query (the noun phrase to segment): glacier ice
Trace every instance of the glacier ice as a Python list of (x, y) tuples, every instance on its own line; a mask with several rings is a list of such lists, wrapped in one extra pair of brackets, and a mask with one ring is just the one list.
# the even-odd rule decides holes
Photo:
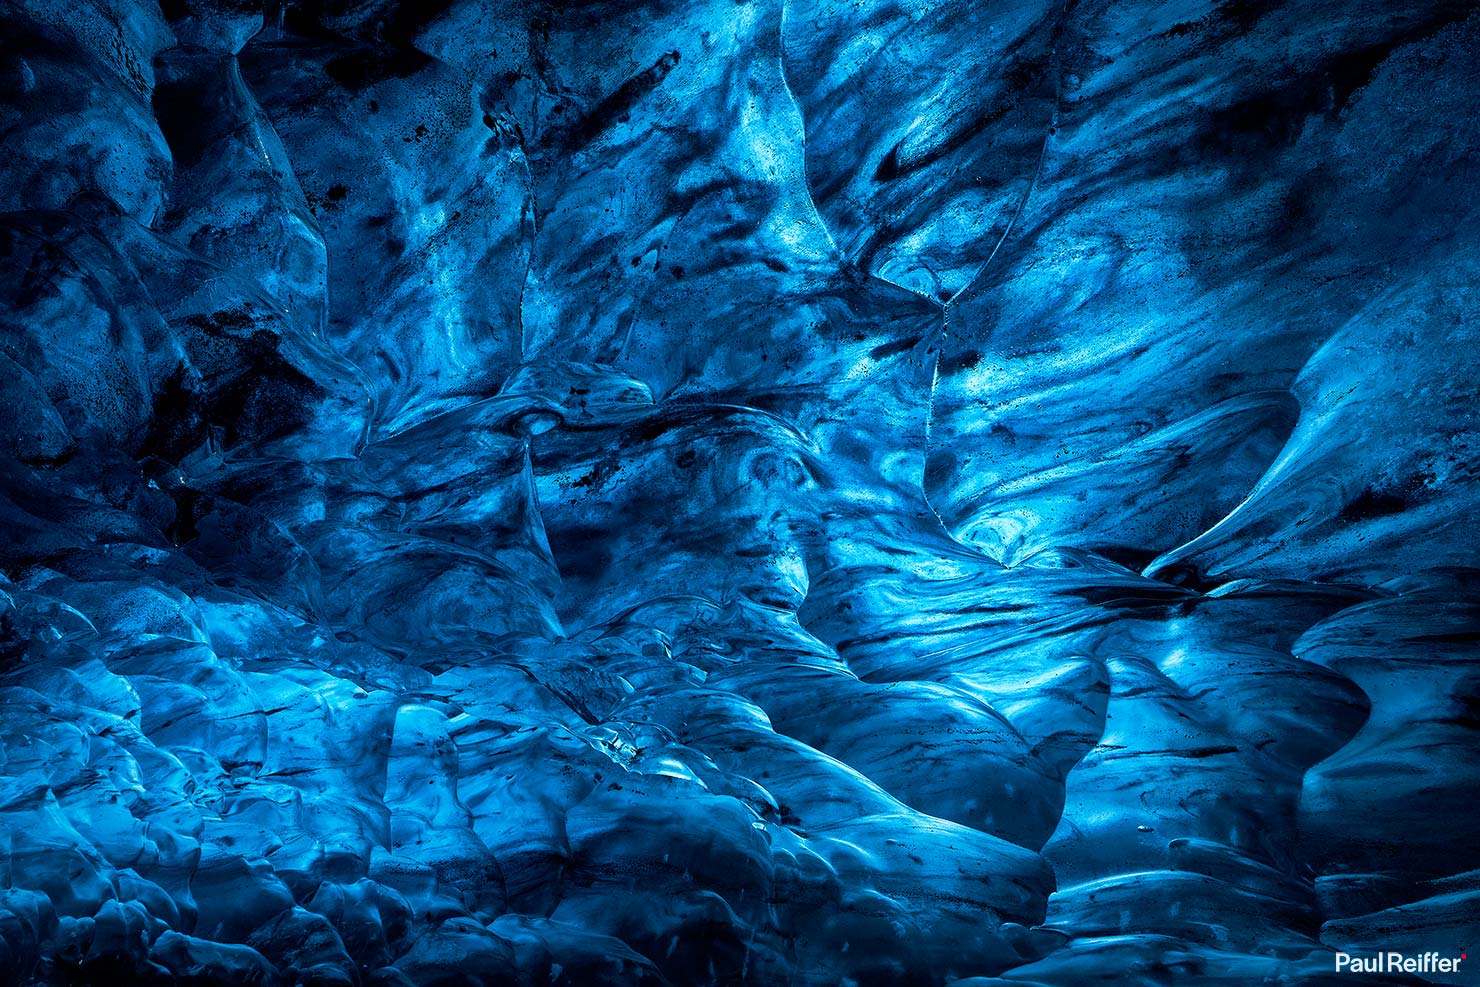
[[(1480, 368), (1480, 12), (1461, 0), (1080, 0), (1076, 2), (373, 0), (17, 0), (0, 10), (0, 341), (0, 985), (313, 985), (317, 987), (1336, 985), (1336, 952), (1459, 955), (1480, 936), (1480, 492), (1475, 378)], [(1461, 972), (1371, 976), (1369, 983), (1480, 983)]]

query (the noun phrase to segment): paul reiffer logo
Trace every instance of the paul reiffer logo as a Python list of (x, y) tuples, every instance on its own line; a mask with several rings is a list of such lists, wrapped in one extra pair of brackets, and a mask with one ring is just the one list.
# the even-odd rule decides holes
[(1445, 956), (1432, 951), (1416, 955), (1409, 955), (1394, 951), (1384, 952), (1369, 956), (1355, 956), (1339, 951), (1335, 954), (1335, 970), (1339, 973), (1356, 973), (1375, 974), (1398, 973), (1420, 974), (1427, 973), (1458, 973), (1462, 962), (1468, 957), (1464, 951), (1457, 956)]

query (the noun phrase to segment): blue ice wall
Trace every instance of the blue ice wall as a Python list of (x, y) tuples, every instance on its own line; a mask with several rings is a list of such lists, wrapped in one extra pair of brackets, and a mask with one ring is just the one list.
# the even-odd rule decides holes
[[(1343, 985), (1336, 954), (1480, 950), (1480, 421), (1480, 14), (1471, 2), (1368, 0), (578, 0), (11, 0), (0, 22), (0, 985), (181, 987), (992, 987)], [(1480, 959), (1456, 972), (1362, 976), (1368, 984), (1480, 983)]]

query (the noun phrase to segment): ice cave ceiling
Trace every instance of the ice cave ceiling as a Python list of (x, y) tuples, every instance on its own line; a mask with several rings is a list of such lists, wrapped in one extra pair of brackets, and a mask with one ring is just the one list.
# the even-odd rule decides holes
[[(0, 20), (0, 985), (419, 987), (1341, 986), (1337, 954), (1480, 949), (1480, 320), (1480, 11), (1471, 0), (362, 0), (3, 0)], [(1363, 984), (1480, 983), (1480, 960), (1452, 975), (1368, 975)]]

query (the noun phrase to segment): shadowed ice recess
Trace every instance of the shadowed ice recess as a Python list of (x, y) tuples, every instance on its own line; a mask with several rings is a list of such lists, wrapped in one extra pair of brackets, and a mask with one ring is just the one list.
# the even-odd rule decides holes
[(1480, 951), (1480, 322), (1480, 12), (1470, 0), (287, 0), (4, 0), (0, 19), (0, 986), (207, 987), (1000, 987), (1480, 984), (1480, 960), (1452, 974), (1338, 974), (1335, 955)]

